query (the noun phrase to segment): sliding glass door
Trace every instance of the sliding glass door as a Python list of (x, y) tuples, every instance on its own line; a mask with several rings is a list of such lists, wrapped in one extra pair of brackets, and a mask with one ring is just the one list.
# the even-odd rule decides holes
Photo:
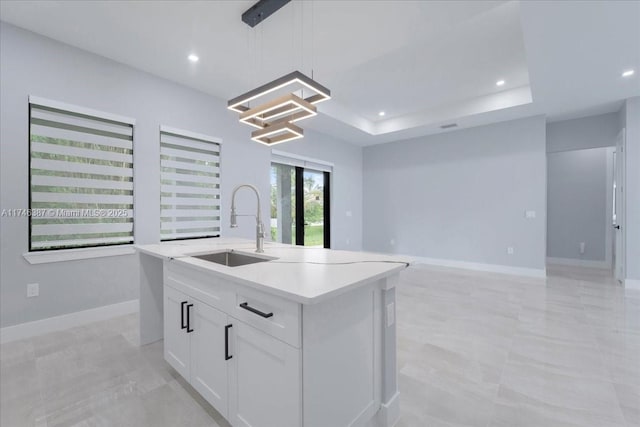
[(302, 193), (304, 216), (304, 233), (300, 240), (304, 240), (304, 246), (315, 246), (324, 247), (324, 176), (323, 172), (307, 170), (303, 170), (303, 195)]
[(272, 162), (271, 175), (271, 240), (283, 243), (326, 248), (330, 248), (330, 172), (322, 171)]

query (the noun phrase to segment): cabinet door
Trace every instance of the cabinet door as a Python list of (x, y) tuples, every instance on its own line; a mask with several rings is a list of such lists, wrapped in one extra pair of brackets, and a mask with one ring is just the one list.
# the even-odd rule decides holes
[(225, 333), (227, 322), (226, 314), (210, 306), (196, 301), (192, 317), (192, 327), (194, 331), (191, 335), (191, 374), (190, 383), (216, 410), (226, 417), (228, 413), (228, 369), (231, 359), (226, 360), (226, 350), (227, 334), (231, 333), (230, 329)]
[(301, 413), (301, 376), (300, 351), (289, 345), (237, 320), (230, 318), (233, 322), (232, 358), (229, 386), (229, 420), (235, 427), (298, 427), (302, 426)]
[(189, 378), (189, 365), (190, 351), (189, 344), (190, 334), (187, 333), (187, 329), (182, 327), (187, 321), (187, 313), (188, 297), (184, 294), (170, 287), (164, 286), (164, 356), (166, 361), (182, 376), (188, 380)]

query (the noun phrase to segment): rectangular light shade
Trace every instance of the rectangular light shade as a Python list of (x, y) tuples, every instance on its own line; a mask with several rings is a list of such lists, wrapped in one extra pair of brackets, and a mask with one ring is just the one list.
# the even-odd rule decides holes
[(252, 140), (270, 146), (281, 143), (301, 138), (303, 137), (303, 129), (287, 121), (284, 121), (252, 132)]
[(290, 85), (299, 84), (314, 92), (314, 94), (304, 99), (309, 103), (315, 104), (331, 98), (330, 90), (298, 71), (293, 72), (252, 90), (228, 101), (228, 109), (241, 113), (250, 110), (248, 106), (243, 105), (255, 99)]
[(244, 123), (261, 129), (273, 124), (283, 121), (293, 122), (317, 115), (317, 110), (315, 106), (293, 94), (287, 94), (267, 103), (241, 113), (240, 117), (240, 121)]

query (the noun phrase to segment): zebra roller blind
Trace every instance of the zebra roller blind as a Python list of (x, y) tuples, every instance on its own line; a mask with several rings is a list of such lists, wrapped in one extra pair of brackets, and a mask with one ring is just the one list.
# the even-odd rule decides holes
[(166, 127), (161, 127), (160, 136), (161, 196), (161, 241), (169, 240), (206, 237), (218, 237), (220, 233), (220, 140), (186, 131), (182, 131)]
[(133, 228), (133, 120), (55, 102), (30, 97), (30, 251), (87, 247), (132, 243), (134, 239)]

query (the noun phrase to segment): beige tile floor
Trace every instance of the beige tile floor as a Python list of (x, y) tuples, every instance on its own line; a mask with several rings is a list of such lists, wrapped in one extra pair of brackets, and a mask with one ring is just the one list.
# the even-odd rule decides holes
[[(482, 426), (491, 427), (614, 427), (640, 426), (640, 293), (622, 290), (604, 271), (550, 266), (547, 280), (420, 266), (405, 270), (398, 291), (397, 312), (402, 417), (398, 427)], [(42, 426), (229, 426), (162, 359), (162, 343), (137, 347), (137, 316), (131, 315), (0, 346), (0, 426), (5, 427)]]
[(400, 426), (581, 427), (640, 426), (640, 293), (624, 290), (603, 270), (549, 266), (547, 279), (529, 279), (448, 269), (417, 267), (407, 270), (398, 291), (399, 362), (402, 415)]

